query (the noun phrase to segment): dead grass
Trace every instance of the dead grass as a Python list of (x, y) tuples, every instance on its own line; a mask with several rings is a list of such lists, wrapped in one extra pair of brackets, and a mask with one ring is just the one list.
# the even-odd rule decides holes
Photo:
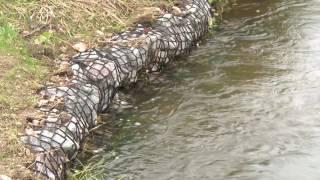
[(89, 43), (93, 43), (102, 38), (110, 36), (111, 32), (119, 31), (132, 23), (141, 13), (146, 13), (141, 8), (156, 6), (166, 6), (173, 0), (40, 0), (0, 0), (0, 15), (4, 15), (9, 18), (11, 22), (20, 27), (21, 31), (24, 35), (30, 37), (35, 43), (39, 43), (48, 44), (53, 44), (70, 43), (74, 41), (85, 41)]
[(94, 30), (97, 25), (102, 24), (112, 27), (112, 24), (125, 25), (124, 18), (131, 13), (135, 3), (130, 3), (130, 5), (120, 0), (114, 1), (106, 0), (108, 1), (86, 0), (77, 0), (73, 1), (55, 0), (29, 1), (12, 1), (2, 0), (3, 2), (0, 6), (5, 12), (12, 12), (12, 16), (18, 15), (20, 18), (25, 20), (25, 29), (33, 29), (44, 24), (46, 24), (57, 27), (51, 27), (72, 35), (80, 30), (83, 31)]

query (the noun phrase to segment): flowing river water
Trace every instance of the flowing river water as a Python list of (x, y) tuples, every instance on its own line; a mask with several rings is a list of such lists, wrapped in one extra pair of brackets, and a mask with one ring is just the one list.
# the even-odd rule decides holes
[(200, 180), (204, 179), (221, 180), (320, 180), (320, 0), (239, 0), (237, 5), (229, 12), (224, 15), (224, 21), (200, 47), (192, 52), (190, 57), (179, 60), (167, 66), (158, 79), (143, 87), (135, 89), (131, 101), (133, 108), (115, 113), (116, 129), (111, 139), (107, 138), (112, 150), (108, 147), (94, 155), (103, 161), (103, 171), (108, 179), (179, 180)]

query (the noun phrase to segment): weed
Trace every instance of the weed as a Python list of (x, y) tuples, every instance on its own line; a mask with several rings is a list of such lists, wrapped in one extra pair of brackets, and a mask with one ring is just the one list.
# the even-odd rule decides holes
[(90, 163), (83, 165), (79, 160), (80, 166), (79, 168), (73, 170), (73, 172), (70, 172), (70, 179), (73, 180), (85, 180), (89, 179), (96, 180), (104, 179), (105, 177), (105, 163), (104, 159), (100, 159), (99, 161), (91, 161)]

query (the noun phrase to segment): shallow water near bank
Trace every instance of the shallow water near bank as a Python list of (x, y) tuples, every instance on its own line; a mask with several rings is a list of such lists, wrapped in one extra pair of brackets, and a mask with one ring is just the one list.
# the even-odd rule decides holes
[(111, 139), (107, 137), (99, 143), (103, 147), (108, 147), (95, 155), (102, 160), (106, 179), (153, 179), (165, 180), (178, 179), (253, 180), (291, 180), (295, 179), (312, 180), (320, 179), (320, 41), (320, 0), (240, 0), (233, 10), (224, 15), (225, 21), (202, 46), (192, 52), (190, 57), (182, 59), (167, 66), (158, 79), (143, 87), (135, 89), (130, 102), (134, 108), (126, 109), (115, 114), (115, 130)]

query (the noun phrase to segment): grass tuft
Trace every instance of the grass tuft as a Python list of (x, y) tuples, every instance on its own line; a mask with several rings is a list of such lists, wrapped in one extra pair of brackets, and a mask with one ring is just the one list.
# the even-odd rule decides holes
[[(87, 164), (82, 164), (79, 160), (80, 166), (76, 168), (78, 169), (73, 169), (72, 172), (69, 173), (70, 177), (71, 180), (88, 180), (86, 179), (97, 180), (104, 179), (106, 178), (105, 161), (104, 159), (100, 159), (99, 161), (93, 160), (91, 160), (91, 162)], [(93, 157), (92, 159), (94, 159)]]
[(18, 33), (16, 29), (14, 29), (12, 25), (7, 23), (2, 22), (1, 24), (0, 22), (0, 51), (5, 52), (14, 52), (16, 50), (13, 46), (13, 44), (17, 41), (17, 37)]

